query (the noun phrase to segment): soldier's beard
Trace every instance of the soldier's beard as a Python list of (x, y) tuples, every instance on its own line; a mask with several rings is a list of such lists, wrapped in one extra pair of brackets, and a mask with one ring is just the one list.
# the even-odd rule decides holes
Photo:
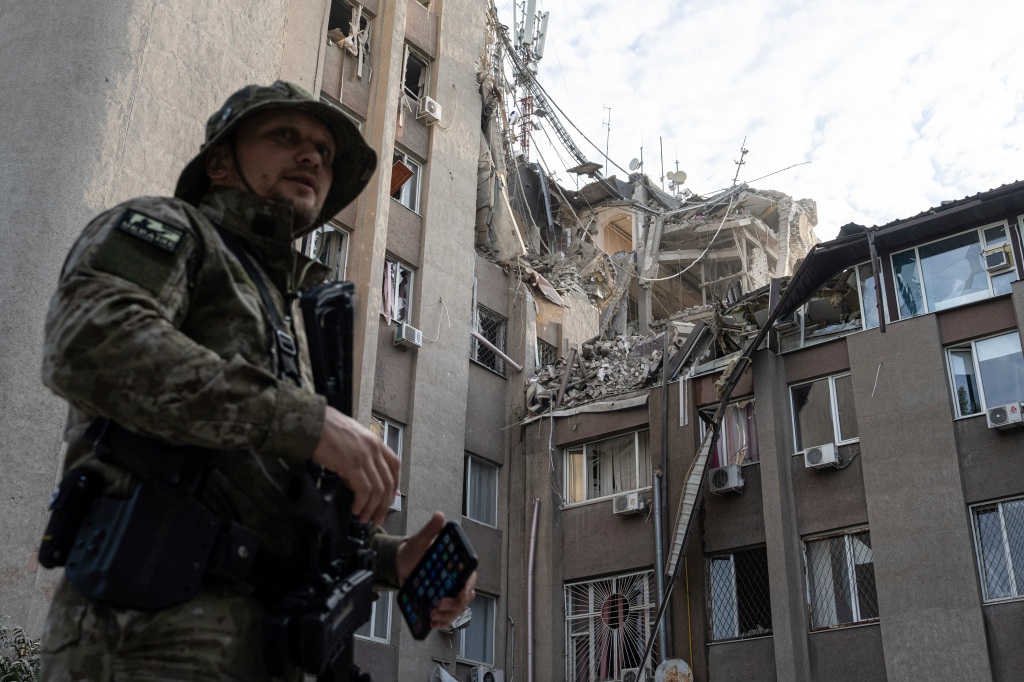
[(306, 203), (291, 197), (281, 196), (274, 191), (267, 198), (287, 205), (291, 207), (293, 211), (293, 234), (296, 234), (307, 229), (313, 225), (318, 217), (320, 212), (319, 208)]

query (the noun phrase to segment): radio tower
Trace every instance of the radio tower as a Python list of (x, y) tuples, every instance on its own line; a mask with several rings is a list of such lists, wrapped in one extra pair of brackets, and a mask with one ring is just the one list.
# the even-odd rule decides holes
[[(516, 26), (516, 49), (527, 72), (536, 77), (538, 63), (543, 55), (549, 12), (536, 13), (537, 0), (525, 0), (519, 4), (522, 21)], [(530, 131), (536, 126), (533, 121), (534, 107), (534, 99), (529, 85), (526, 81), (530, 76), (523, 72), (519, 77), (519, 101), (520, 119), (519, 142), (524, 161), (529, 161)]]

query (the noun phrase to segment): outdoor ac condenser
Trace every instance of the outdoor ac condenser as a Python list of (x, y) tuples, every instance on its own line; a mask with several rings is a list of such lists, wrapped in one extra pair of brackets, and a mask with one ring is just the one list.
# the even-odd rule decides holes
[(394, 345), (409, 348), (420, 348), (422, 345), (422, 331), (405, 323), (399, 323), (396, 329), (395, 334)]
[(441, 105), (435, 100), (427, 96), (421, 98), (419, 105), (420, 112), (419, 117), (425, 119), (427, 124), (437, 123), (441, 120), (442, 109)]
[(1024, 426), (1024, 421), (1022, 421), (1022, 412), (1020, 403), (1012, 403), (987, 409), (987, 420), (989, 428), (1002, 430)]
[(624, 515), (628, 515), (640, 513), (644, 507), (643, 499), (638, 492), (631, 492), (613, 497), (613, 513)]
[(819, 469), (839, 466), (837, 450), (834, 444), (830, 443), (824, 445), (816, 446), (805, 449), (802, 454), (804, 455), (805, 468), (815, 469)]
[(729, 465), (711, 470), (709, 477), (710, 489), (712, 493), (721, 494), (732, 492), (742, 492), (744, 482), (739, 464), (731, 464)]

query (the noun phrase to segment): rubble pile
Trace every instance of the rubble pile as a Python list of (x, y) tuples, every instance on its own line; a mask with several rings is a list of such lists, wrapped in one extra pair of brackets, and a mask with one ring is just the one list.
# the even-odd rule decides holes
[[(594, 339), (583, 344), (579, 353), (573, 352), (556, 363), (542, 367), (527, 381), (526, 396), (527, 409), (534, 415), (553, 409), (572, 407), (630, 392), (648, 385), (661, 371), (663, 356), (663, 333), (654, 336), (620, 335), (611, 340)], [(669, 345), (669, 355), (676, 353), (685, 339), (680, 336)], [(560, 404), (556, 404), (564, 381), (565, 391)]]

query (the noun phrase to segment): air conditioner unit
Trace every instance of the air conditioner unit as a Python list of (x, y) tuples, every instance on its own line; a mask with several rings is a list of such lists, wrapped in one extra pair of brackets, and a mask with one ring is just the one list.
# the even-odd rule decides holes
[(418, 118), (422, 118), (426, 120), (427, 124), (437, 123), (440, 121), (442, 113), (442, 106), (435, 100), (427, 96), (423, 96), (419, 103), (419, 113)]
[(613, 497), (613, 512), (616, 514), (628, 515), (635, 514), (642, 512), (644, 508), (644, 500), (637, 491), (624, 494)]
[(721, 494), (729, 492), (741, 492), (744, 485), (744, 481), (739, 465), (735, 464), (729, 465), (711, 470), (710, 475), (710, 488), (712, 493)]
[(1022, 421), (1022, 405), (1019, 403), (1012, 403), (988, 409), (987, 416), (988, 427), (1001, 430), (1024, 426), (1024, 421)]
[(998, 272), (1010, 269), (1014, 266), (1009, 252), (1005, 245), (986, 250), (983, 254), (986, 269), (989, 273)]
[(422, 334), (421, 330), (417, 329), (406, 323), (399, 323), (395, 332), (394, 345), (409, 348), (420, 348), (422, 345)]
[(639, 668), (629, 668), (621, 670), (621, 682), (642, 682), (643, 678), (643, 670)]
[(818, 469), (829, 467), (838, 467), (839, 465), (837, 450), (834, 444), (829, 443), (824, 445), (816, 446), (805, 449), (802, 453), (804, 457), (805, 468)]
[(471, 682), (504, 682), (504, 674), (503, 670), (498, 669), (487, 666), (474, 666), (471, 670)]

